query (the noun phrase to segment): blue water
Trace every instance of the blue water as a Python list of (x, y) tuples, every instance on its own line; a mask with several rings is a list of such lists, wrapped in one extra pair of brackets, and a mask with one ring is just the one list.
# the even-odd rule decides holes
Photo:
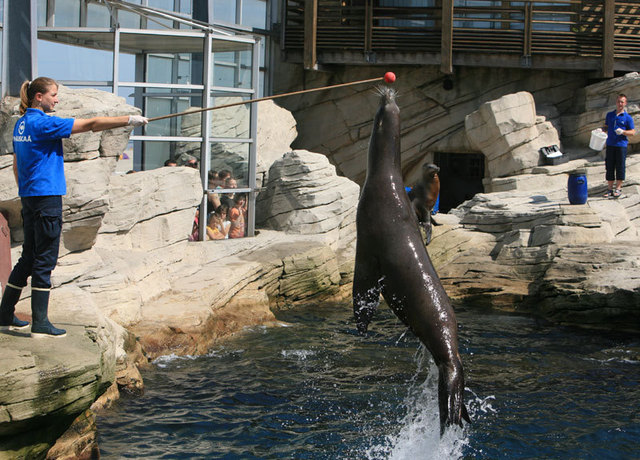
[(437, 374), (428, 354), (387, 308), (381, 307), (366, 337), (356, 335), (350, 305), (314, 305), (279, 314), (283, 327), (257, 327), (246, 331), (201, 357), (168, 356), (158, 359), (144, 375), (146, 390), (143, 396), (124, 396), (113, 409), (98, 418), (100, 450), (103, 458), (249, 458), (343, 459), (518, 458), (622, 459), (640, 458), (640, 340), (636, 337), (611, 335), (549, 325), (527, 317), (491, 313), (458, 306), (460, 345), (467, 376), (466, 402), (474, 422), (463, 429), (455, 427), (440, 438), (436, 396)]

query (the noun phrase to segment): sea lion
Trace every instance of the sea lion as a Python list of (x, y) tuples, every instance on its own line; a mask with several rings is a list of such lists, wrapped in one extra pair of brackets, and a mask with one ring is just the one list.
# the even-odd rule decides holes
[(415, 334), (431, 353), (439, 371), (438, 393), (441, 431), (449, 424), (462, 425), (462, 419), (470, 421), (463, 401), (464, 381), (462, 362), (458, 351), (457, 322), (448, 297), (434, 269), (420, 235), (417, 219), (404, 187), (401, 170), (399, 109), (395, 102), (395, 92), (388, 88), (380, 88), (381, 102), (375, 117), (369, 148), (367, 173), (358, 204), (356, 221), (357, 225), (356, 255), (353, 288), (353, 308), (359, 332), (364, 334), (379, 302), (380, 293), (394, 312)]
[(425, 163), (423, 166), (423, 172), (421, 180), (414, 185), (408, 193), (409, 198), (419, 223), (425, 231), (424, 241), (426, 246), (430, 243), (432, 234), (432, 224), (437, 225), (433, 219), (431, 213), (434, 207), (438, 197), (440, 189), (440, 180), (438, 174), (440, 169), (437, 165), (430, 163)]

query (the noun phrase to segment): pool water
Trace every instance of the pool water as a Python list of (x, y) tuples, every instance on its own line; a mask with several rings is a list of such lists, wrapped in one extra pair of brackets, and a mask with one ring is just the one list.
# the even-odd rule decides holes
[(203, 357), (164, 356), (155, 361), (151, 370), (143, 372), (146, 388), (144, 396), (123, 396), (112, 409), (98, 417), (100, 454), (106, 459), (127, 458), (281, 458), (314, 459), (588, 458), (607, 459), (640, 458), (640, 340), (636, 337), (601, 333), (551, 325), (528, 317), (494, 313), (463, 305), (457, 308), (461, 352), (466, 372), (466, 403), (474, 423), (450, 429), (440, 438), (437, 402), (437, 371), (428, 353), (387, 308), (381, 306), (366, 337), (357, 334), (350, 304), (326, 304), (301, 307), (278, 314), (282, 327), (257, 327), (244, 331)]

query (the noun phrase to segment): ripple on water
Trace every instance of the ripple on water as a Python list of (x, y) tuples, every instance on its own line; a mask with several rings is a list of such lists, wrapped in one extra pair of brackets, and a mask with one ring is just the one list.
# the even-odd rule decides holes
[(467, 379), (465, 400), (474, 423), (449, 430), (440, 439), (437, 403), (437, 372), (429, 357), (387, 308), (380, 308), (366, 337), (356, 334), (350, 306), (322, 305), (286, 313), (280, 319), (287, 327), (255, 328), (202, 356), (169, 356), (157, 358), (152, 369), (144, 373), (146, 391), (142, 397), (122, 398), (113, 409), (98, 419), (102, 458), (366, 458), (370, 459), (531, 458), (635, 458), (640, 434), (637, 408), (640, 404), (638, 352), (629, 338), (611, 337), (545, 325), (524, 317), (488, 314), (465, 309), (457, 316), (461, 325), (460, 342)]

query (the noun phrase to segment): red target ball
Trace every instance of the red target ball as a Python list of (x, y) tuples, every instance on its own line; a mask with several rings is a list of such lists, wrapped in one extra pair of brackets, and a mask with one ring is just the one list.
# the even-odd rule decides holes
[(384, 76), (384, 78), (385, 82), (390, 83), (391, 83), (395, 82), (396, 78), (396, 75), (392, 72), (386, 72)]

